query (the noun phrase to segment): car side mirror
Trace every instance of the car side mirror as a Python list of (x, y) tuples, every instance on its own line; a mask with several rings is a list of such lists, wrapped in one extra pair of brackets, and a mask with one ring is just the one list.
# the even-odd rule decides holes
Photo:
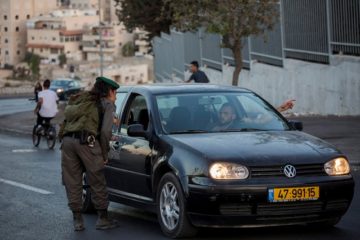
[(135, 137), (144, 137), (144, 138), (146, 137), (146, 133), (144, 129), (144, 126), (141, 124), (131, 124), (133, 125), (129, 125), (127, 131), (128, 136)]
[(300, 121), (296, 121), (293, 120), (289, 121), (289, 124), (293, 130), (295, 130), (302, 131), (303, 129), (303, 123)]

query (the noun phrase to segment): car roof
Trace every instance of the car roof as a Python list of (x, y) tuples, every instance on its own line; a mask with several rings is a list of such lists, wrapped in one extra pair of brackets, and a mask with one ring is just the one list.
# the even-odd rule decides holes
[(118, 92), (126, 91), (135, 90), (145, 91), (155, 95), (168, 94), (194, 93), (213, 92), (219, 92), (223, 91), (228, 92), (251, 92), (249, 89), (232, 86), (228, 86), (212, 84), (175, 84), (177, 83), (171, 84), (172, 83), (162, 84), (157, 83), (155, 84), (142, 85), (124, 86), (120, 86)]
[(67, 78), (58, 78), (56, 79), (51, 80), (54, 81), (77, 81), (79, 80)]

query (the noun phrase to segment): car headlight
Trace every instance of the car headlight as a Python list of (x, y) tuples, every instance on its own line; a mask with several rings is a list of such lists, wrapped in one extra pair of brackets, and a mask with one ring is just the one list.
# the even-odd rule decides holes
[(227, 163), (213, 163), (209, 169), (210, 175), (213, 179), (228, 180), (235, 180), (244, 179), (248, 178), (249, 174), (248, 170), (245, 166), (237, 164)]
[(60, 93), (64, 91), (64, 89), (60, 88), (55, 91), (58, 93)]
[(331, 176), (341, 175), (345, 175), (350, 173), (350, 167), (348, 162), (346, 158), (341, 157), (332, 160), (324, 164), (324, 168), (326, 173)]

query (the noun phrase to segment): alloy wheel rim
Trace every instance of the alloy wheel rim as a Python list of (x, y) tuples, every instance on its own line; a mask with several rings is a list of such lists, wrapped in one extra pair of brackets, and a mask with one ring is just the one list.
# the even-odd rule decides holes
[(178, 201), (178, 193), (176, 187), (171, 183), (169, 182), (165, 184), (164, 185), (161, 191), (160, 198), (160, 212), (162, 221), (165, 226), (169, 231), (174, 230), (177, 226), (179, 221), (180, 215), (180, 209)]

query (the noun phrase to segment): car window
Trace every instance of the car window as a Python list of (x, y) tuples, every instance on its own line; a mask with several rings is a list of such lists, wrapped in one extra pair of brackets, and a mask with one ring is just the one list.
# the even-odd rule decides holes
[(163, 96), (165, 97), (158, 98), (158, 103), (157, 101), (159, 111), (163, 118), (168, 118), (171, 110), (176, 107), (179, 106), (179, 101), (177, 96)]
[(119, 115), (123, 105), (125, 99), (127, 95), (127, 93), (121, 92), (119, 92), (118, 94), (117, 92), (115, 104), (116, 106), (116, 114)]
[(199, 93), (189, 94), (167, 95), (158, 95), (156, 99), (162, 126), (166, 133), (193, 132), (209, 132), (251, 130), (261, 131), (274, 130), (287, 130), (288, 126), (262, 99), (251, 93), (241, 92), (237, 93), (231, 92), (223, 93)]
[(78, 81), (74, 81), (74, 87), (80, 87), (80, 82)]
[(135, 94), (130, 97), (131, 100), (128, 103), (126, 107), (126, 111), (124, 116), (122, 116), (121, 120), (120, 131), (122, 135), (127, 135), (127, 130), (130, 125), (135, 124), (142, 124), (143, 126), (146, 131), (149, 125), (149, 114), (147, 106), (145, 97), (141, 95)]

